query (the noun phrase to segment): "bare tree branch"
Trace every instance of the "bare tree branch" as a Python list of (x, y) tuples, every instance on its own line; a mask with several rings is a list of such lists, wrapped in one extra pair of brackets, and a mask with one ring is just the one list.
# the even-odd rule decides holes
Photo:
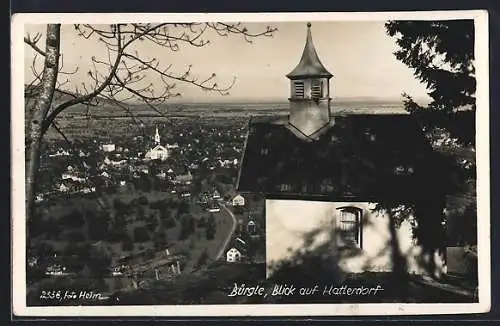
[[(72, 97), (56, 105), (49, 112), (42, 125), (44, 133), (60, 113), (66, 109), (77, 104), (87, 105), (87, 114), (90, 115), (90, 107), (98, 105), (101, 100), (105, 99), (123, 108), (116, 103), (131, 100), (138, 100), (163, 116), (159, 105), (176, 96), (181, 96), (175, 90), (178, 82), (189, 84), (205, 91), (215, 92), (221, 95), (227, 95), (236, 82), (236, 77), (225, 85), (220, 86), (216, 80), (216, 73), (204, 77), (193, 74), (191, 64), (182, 72), (173, 72), (171, 64), (160, 65), (159, 59), (143, 57), (132, 44), (145, 42), (174, 51), (179, 51), (182, 45), (200, 47), (209, 45), (211, 34), (218, 36), (241, 35), (246, 42), (252, 42), (252, 38), (263, 36), (270, 37), (277, 30), (268, 26), (263, 31), (251, 32), (240, 23), (215, 23), (187, 22), (183, 23), (133, 24), (96, 25), (82, 24), (73, 25), (77, 35), (85, 39), (94, 39), (106, 47), (107, 60), (92, 56), (86, 76), (88, 81), (82, 83), (72, 92), (61, 88), (68, 84), (69, 79), (63, 82), (58, 82), (58, 94)], [(42, 36), (38, 34), (33, 37), (29, 35), (25, 37), (26, 44), (35, 50), (37, 54), (45, 55), (37, 45)], [(34, 62), (32, 66), (32, 72), (35, 77), (30, 88), (36, 90), (36, 82), (39, 82), (41, 77)], [(71, 71), (63, 71), (64, 62), (62, 55), (59, 69), (62, 75), (76, 74), (80, 67), (76, 67)], [(161, 85), (151, 82), (156, 74), (155, 80), (161, 80)]]
[[(65, 109), (76, 104), (84, 102), (89, 100), (98, 95), (107, 85), (113, 79), (113, 74), (110, 74), (103, 83), (92, 92), (77, 98), (72, 99), (61, 104), (54, 108), (44, 121), (42, 129), (44, 133), (52, 123), (57, 115)], [(122, 48), (121, 43), (121, 38), (118, 25), (118, 35), (117, 39), (118, 41), (117, 46), (119, 51), (112, 69), (113, 73), (117, 69), (120, 62), (121, 56), (121, 52), (120, 52)]]
[(32, 40), (29, 34), (25, 37), (24, 38), (24, 42), (30, 46), (35, 51), (43, 56), (46, 56), (46, 54), (37, 44), (41, 37), (41, 34), (37, 34)]

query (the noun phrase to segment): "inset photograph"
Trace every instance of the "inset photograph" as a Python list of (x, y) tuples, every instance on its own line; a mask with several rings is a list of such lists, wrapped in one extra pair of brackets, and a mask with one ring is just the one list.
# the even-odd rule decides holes
[(109, 14), (82, 17), (38, 14), (16, 16), (13, 22), (13, 181), (13, 242), (14, 310), (23, 315), (56, 316), (85, 315), (157, 315), (160, 305), (167, 316), (307, 315), (351, 314), (350, 305), (356, 304), (358, 314), (479, 312), (489, 305), (489, 218), (488, 53), (484, 12), (464, 12), (287, 14), (165, 15), (152, 24), (146, 15), (119, 17)]

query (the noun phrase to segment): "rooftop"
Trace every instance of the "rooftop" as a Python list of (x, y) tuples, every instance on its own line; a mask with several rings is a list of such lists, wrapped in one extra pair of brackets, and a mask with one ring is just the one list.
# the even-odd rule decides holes
[(418, 123), (410, 115), (353, 115), (335, 118), (335, 124), (327, 129), (315, 141), (306, 141), (296, 136), (284, 120), (254, 120), (250, 122), (245, 150), (237, 183), (237, 191), (262, 193), (274, 198), (305, 197), (363, 201), (386, 199), (412, 199), (438, 190), (438, 179), (442, 174), (437, 155), (425, 138)]

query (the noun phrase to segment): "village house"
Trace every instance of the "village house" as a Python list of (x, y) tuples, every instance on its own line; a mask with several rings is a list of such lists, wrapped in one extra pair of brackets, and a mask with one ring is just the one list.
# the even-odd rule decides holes
[(226, 261), (230, 263), (240, 262), (242, 258), (242, 253), (237, 249), (233, 247), (226, 252)]
[(190, 170), (188, 168), (187, 171), (188, 172), (181, 174), (175, 176), (175, 180), (178, 184), (179, 183), (187, 185), (191, 184), (193, 179), (193, 175), (192, 175)]
[(230, 159), (220, 159), (218, 160), (220, 167), (228, 167), (233, 165), (234, 164), (234, 160)]
[(86, 179), (85, 177), (81, 177), (74, 173), (70, 173), (66, 172), (64, 173), (62, 173), (61, 178), (63, 180), (71, 180), (77, 182), (82, 182), (86, 181)]
[(61, 184), (58, 189), (61, 192), (69, 192), (70, 190), (70, 189), (66, 184), (62, 183)]
[(167, 144), (166, 147), (168, 149), (175, 149), (179, 148), (179, 145), (176, 143), (172, 144)]
[[(306, 260), (305, 255), (316, 255), (325, 260), (320, 266), (335, 266), (344, 273), (359, 273), (368, 271), (389, 272), (402, 265), (408, 272), (440, 276), (446, 272), (442, 215), (445, 194), (443, 176), (443, 162), (427, 141), (419, 125), (411, 115), (337, 115), (332, 109), (329, 83), (332, 75), (322, 64), (313, 44), (310, 24), (308, 24), (305, 47), (298, 65), (286, 76), (290, 81), (289, 116), (253, 118), (250, 123), (236, 188), (241, 193), (257, 193), (265, 195), (266, 259), (267, 277), (271, 276), (288, 264)], [(425, 236), (416, 243), (416, 226)]]
[(115, 277), (122, 276), (124, 275), (126, 270), (127, 270), (128, 266), (123, 264), (120, 264), (116, 265), (111, 268), (112, 272), (111, 274)]
[(160, 179), (165, 180), (167, 175), (162, 169), (156, 176), (157, 177)]
[(47, 267), (45, 273), (46, 275), (51, 276), (61, 276), (65, 274), (66, 274), (66, 267), (60, 264), (52, 264), (48, 266)]
[(240, 194), (237, 194), (232, 200), (232, 205), (235, 207), (241, 206), (245, 206), (245, 201), (244, 197)]
[(60, 148), (55, 152), (57, 153), (47, 155), (50, 157), (66, 156), (68, 156), (71, 154), (68, 151), (61, 148)]
[(111, 143), (107, 144), (105, 144), (101, 145), (101, 150), (104, 152), (113, 152), (117, 149), (116, 148), (115, 144)]
[(209, 202), (207, 206), (207, 211), (212, 213), (219, 212), (220, 212), (220, 206), (215, 202)]
[(257, 230), (257, 227), (255, 221), (251, 220), (249, 220), (247, 224), (247, 232), (251, 235), (252, 235), (256, 234)]
[(191, 169), (194, 170), (195, 170), (199, 168), (199, 165), (194, 163), (191, 163), (188, 167), (191, 171)]

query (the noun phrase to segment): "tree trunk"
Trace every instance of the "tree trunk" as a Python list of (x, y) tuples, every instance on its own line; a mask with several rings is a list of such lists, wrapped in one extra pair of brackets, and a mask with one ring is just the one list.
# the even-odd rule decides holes
[(426, 263), (424, 266), (428, 275), (429, 276), (437, 279), (442, 277), (446, 270), (446, 259), (445, 255), (446, 249), (445, 241), (446, 235), (444, 227), (442, 222), (444, 217), (442, 212), (445, 205), (444, 200), (428, 200), (426, 201), (419, 201), (416, 207), (416, 211), (418, 219), (418, 224), (416, 232), (419, 245), (422, 247), (423, 252), (427, 259)]
[(56, 85), (59, 64), (60, 48), (60, 24), (49, 24), (47, 27), (46, 40), (45, 61), (41, 84), (41, 88), (38, 96), (35, 102), (30, 125), (28, 147), (26, 150), (28, 154), (28, 160), (26, 164), (26, 218), (29, 222), (33, 217), (34, 203), (36, 188), (36, 179), (40, 161), (40, 148), (43, 135), (42, 126), (44, 120), (50, 108)]

